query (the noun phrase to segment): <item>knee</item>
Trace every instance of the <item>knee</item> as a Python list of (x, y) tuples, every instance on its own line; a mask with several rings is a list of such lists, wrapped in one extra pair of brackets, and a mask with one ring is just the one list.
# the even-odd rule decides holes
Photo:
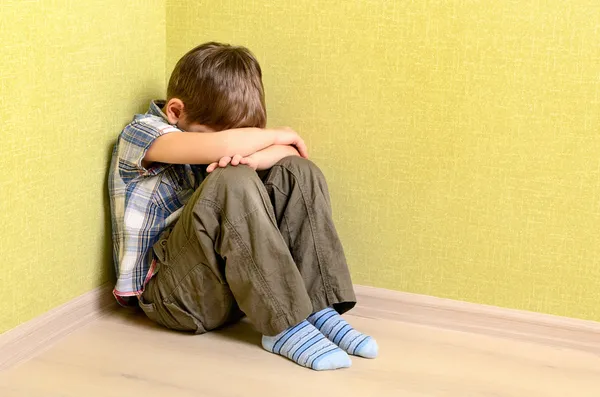
[(285, 168), (291, 172), (299, 176), (301, 175), (308, 176), (319, 179), (320, 180), (324, 180), (324, 176), (319, 168), (316, 164), (309, 160), (299, 156), (289, 156), (279, 161), (279, 162), (276, 164)]
[[(255, 209), (264, 207), (266, 192), (261, 180), (256, 172), (250, 167), (243, 165), (237, 166), (228, 166), (224, 168), (219, 168), (210, 173), (196, 192), (191, 205), (195, 218), (199, 220), (206, 218), (206, 222), (210, 222), (207, 212), (214, 215), (221, 223), (221, 215), (226, 214), (230, 222), (236, 222)], [(216, 223), (211, 225), (215, 227)]]
[(219, 168), (212, 173), (212, 174), (208, 176), (214, 178), (216, 185), (222, 188), (246, 190), (256, 186), (260, 183), (260, 179), (255, 171), (249, 167), (244, 165), (240, 165), (238, 166), (228, 166), (224, 168)]

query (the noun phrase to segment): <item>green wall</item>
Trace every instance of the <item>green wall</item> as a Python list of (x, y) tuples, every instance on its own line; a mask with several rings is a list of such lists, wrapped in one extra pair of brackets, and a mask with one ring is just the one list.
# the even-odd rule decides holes
[(20, 324), (109, 280), (112, 275), (105, 179), (110, 147), (121, 127), (152, 98), (164, 95), (165, 81), (178, 57), (194, 46), (209, 39), (247, 45), (256, 53), (264, 69), (270, 125), (289, 125), (301, 132), (310, 146), (312, 157), (323, 169), (330, 181), (337, 224), (357, 283), (463, 300), (589, 319), (600, 320), (600, 133), (600, 45), (596, 34), (600, 10), (595, 0), (496, 2), (454, 0), (406, 2), (380, 0), (333, 2), (312, 1), (152, 0), (145, 2), (44, 0), (34, 1), (6, 0), (0, 3), (0, 34), (3, 49), (0, 64), (0, 119), (1, 133), (0, 220), (4, 233), (0, 241), (0, 332)]
[(181, 55), (196, 44), (209, 40), (243, 44), (254, 50), (264, 69), (270, 125), (291, 125), (307, 139), (314, 160), (324, 169), (331, 186), (336, 220), (357, 283), (493, 305), (600, 320), (600, 43), (598, 36), (600, 9), (596, 0), (552, 1), (472, 1), (459, 0), (402, 2), (383, 0), (330, 2), (298, 0), (292, 2), (216, 0), (209, 2), (167, 0), (167, 74)]
[(165, 0), (151, 0), (147, 2), (47, 0), (34, 1), (4, 0), (0, 4), (0, 33), (2, 53), (0, 60), (0, 168), (0, 223), (2, 230), (0, 241), (0, 333), (100, 285), (112, 276), (112, 266), (106, 176), (110, 148), (120, 130), (134, 114), (144, 109), (150, 99), (163, 94), (165, 67)]

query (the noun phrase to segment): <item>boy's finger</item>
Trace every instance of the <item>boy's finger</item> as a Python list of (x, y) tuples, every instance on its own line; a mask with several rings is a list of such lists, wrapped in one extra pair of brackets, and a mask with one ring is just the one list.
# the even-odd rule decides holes
[(211, 163), (206, 169), (208, 173), (212, 172), (216, 168), (218, 164), (215, 162)]
[(231, 165), (235, 166), (239, 165), (242, 158), (242, 156), (238, 154), (233, 157), (231, 161)]
[(231, 157), (227, 156), (220, 159), (218, 165), (223, 168), (227, 166), (231, 161)]
[(308, 150), (303, 140), (299, 140), (296, 144), (295, 146), (299, 153), (303, 158), (308, 158)]

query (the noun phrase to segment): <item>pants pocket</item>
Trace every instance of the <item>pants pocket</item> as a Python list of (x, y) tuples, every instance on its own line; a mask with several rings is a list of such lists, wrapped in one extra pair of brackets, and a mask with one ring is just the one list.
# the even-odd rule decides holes
[(171, 302), (163, 301), (161, 306), (163, 310), (159, 310), (158, 322), (166, 327), (174, 330), (192, 332), (199, 334), (205, 333), (206, 331), (204, 327), (199, 320), (186, 311), (184, 310), (175, 303)]
[(239, 310), (229, 286), (221, 283), (219, 279), (210, 268), (202, 264), (198, 264), (184, 277), (178, 281), (177, 285), (163, 301), (164, 306), (171, 315), (164, 320), (168, 322), (175, 319), (188, 327), (196, 327), (195, 332), (200, 333), (212, 330), (222, 326), (236, 318), (240, 319)]
[(155, 303), (146, 303), (141, 296), (138, 300), (138, 303), (140, 307), (149, 319), (155, 322), (158, 322), (158, 316), (156, 308), (154, 304)]
[(139, 305), (149, 319), (167, 328), (175, 330), (191, 332), (199, 334), (206, 332), (201, 322), (191, 314), (175, 302), (170, 301), (162, 298), (160, 293), (161, 287), (160, 283), (164, 282), (164, 278), (160, 277), (165, 275), (167, 269), (163, 269), (163, 273), (152, 279), (146, 287), (144, 294), (138, 298)]

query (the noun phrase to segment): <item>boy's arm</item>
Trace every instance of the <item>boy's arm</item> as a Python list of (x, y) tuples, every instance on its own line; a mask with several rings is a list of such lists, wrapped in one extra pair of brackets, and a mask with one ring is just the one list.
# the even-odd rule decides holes
[(238, 154), (232, 157), (228, 156), (222, 158), (217, 162), (213, 162), (206, 168), (209, 173), (219, 167), (224, 168), (230, 164), (234, 166), (241, 164), (247, 165), (255, 170), (264, 170), (272, 168), (275, 164), (285, 157), (294, 156), (300, 156), (299, 151), (294, 146), (284, 145), (273, 145), (271, 146), (256, 152), (248, 156), (243, 156)]
[(173, 132), (158, 137), (147, 150), (143, 160), (146, 165), (156, 162), (175, 164), (209, 164), (227, 156), (232, 157), (237, 154), (247, 156), (273, 145), (290, 145), (297, 148), (300, 154), (307, 155), (305, 143), (297, 133), (290, 129), (275, 129), (242, 128), (214, 132), (204, 132), (200, 133), (190, 132)]
[(240, 160), (240, 164), (245, 164), (259, 171), (269, 169), (282, 159), (291, 156), (301, 156), (295, 147), (287, 145), (273, 145), (245, 157)]

